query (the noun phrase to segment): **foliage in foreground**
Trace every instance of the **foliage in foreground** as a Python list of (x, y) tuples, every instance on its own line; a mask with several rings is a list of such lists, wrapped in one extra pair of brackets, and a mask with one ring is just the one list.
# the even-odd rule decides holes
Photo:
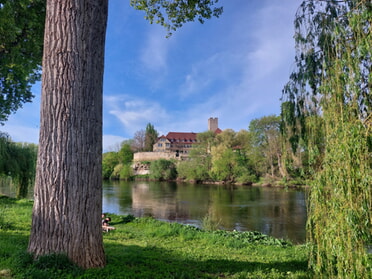
[[(305, 123), (307, 144), (309, 151), (309, 161), (312, 165), (314, 177), (309, 197), (309, 208), (308, 229), (309, 241), (313, 244), (310, 256), (310, 264), (317, 274), (331, 278), (371, 278), (372, 267), (367, 249), (372, 243), (372, 193), (371, 189), (372, 181), (372, 103), (371, 99), (372, 55), (372, 8), (370, 0), (345, 1), (304, 1), (296, 18), (297, 71), (291, 76), (293, 84), (285, 89), (288, 101), (297, 106), (298, 121), (307, 115)], [(319, 141), (320, 136), (323, 140)]]
[(167, 223), (148, 218), (135, 219), (131, 216), (124, 216), (110, 215), (116, 230), (103, 234), (107, 261), (107, 267), (100, 269), (83, 270), (75, 266), (63, 255), (56, 255), (44, 256), (35, 261), (26, 251), (30, 228), (32, 202), (24, 200), (19, 200), (0, 197), (2, 223), (8, 224), (0, 229), (0, 265), (0, 278), (7, 278), (311, 278), (312, 274), (307, 267), (307, 258), (308, 250), (306, 245), (294, 246), (285, 241), (266, 236), (256, 232), (247, 232), (243, 233), (219, 231), (209, 232), (191, 226), (187, 226), (176, 223)]

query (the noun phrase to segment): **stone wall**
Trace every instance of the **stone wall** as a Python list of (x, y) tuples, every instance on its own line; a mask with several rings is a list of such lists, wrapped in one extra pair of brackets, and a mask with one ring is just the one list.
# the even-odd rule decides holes
[(133, 162), (148, 161), (154, 161), (160, 159), (168, 159), (166, 160), (174, 159), (176, 158), (176, 154), (173, 152), (138, 152), (134, 154)]

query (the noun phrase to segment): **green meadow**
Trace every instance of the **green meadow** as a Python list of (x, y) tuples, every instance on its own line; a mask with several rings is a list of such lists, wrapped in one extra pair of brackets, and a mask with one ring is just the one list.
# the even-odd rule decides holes
[(51, 255), (39, 258), (35, 260), (26, 252), (27, 248), (31, 223), (32, 201), (14, 199), (2, 196), (0, 200), (0, 278), (131, 278), (268, 278), (312, 278), (313, 274), (308, 268), (308, 247), (304, 245), (293, 245), (289, 241), (276, 239), (257, 232), (215, 231), (202, 230), (191, 226), (158, 221), (151, 218), (135, 218), (131, 216), (121, 216), (109, 214), (112, 219), (112, 224), (117, 229), (103, 234), (107, 264), (105, 268), (84, 270), (72, 265), (64, 255)]

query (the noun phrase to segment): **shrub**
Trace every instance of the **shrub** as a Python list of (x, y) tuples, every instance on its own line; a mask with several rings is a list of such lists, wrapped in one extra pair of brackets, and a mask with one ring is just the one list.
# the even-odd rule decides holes
[(113, 171), (110, 177), (110, 179), (116, 179), (116, 180), (120, 179), (120, 173), (123, 167), (123, 164), (119, 164), (115, 166)]
[(119, 175), (120, 179), (127, 180), (131, 180), (133, 177), (133, 170), (131, 166), (131, 164), (124, 164), (121, 169), (119, 173)]
[(177, 169), (178, 177), (182, 179), (198, 181), (205, 181), (209, 179), (208, 170), (206, 166), (202, 164), (198, 161), (194, 159), (180, 162), (177, 166)]
[(103, 154), (102, 163), (102, 169), (103, 179), (110, 179), (115, 168), (115, 166), (119, 164), (118, 154), (115, 152), (108, 152)]
[(177, 173), (175, 165), (172, 161), (167, 160), (163, 159), (161, 159), (154, 161), (150, 166), (150, 177), (151, 179), (162, 180), (169, 180), (174, 179), (177, 177)]

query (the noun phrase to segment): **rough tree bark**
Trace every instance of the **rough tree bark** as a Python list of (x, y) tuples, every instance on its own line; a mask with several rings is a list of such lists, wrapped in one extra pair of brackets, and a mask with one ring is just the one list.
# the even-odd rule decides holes
[(51, 254), (65, 254), (74, 262), (84, 268), (105, 266), (101, 225), (102, 195), (102, 173), (101, 169), (102, 145), (102, 100), (104, 49), (108, 4), (108, 0), (47, 0), (47, 9), (44, 42), (40, 136), (34, 199), (31, 233), (28, 250), (36, 256)]

